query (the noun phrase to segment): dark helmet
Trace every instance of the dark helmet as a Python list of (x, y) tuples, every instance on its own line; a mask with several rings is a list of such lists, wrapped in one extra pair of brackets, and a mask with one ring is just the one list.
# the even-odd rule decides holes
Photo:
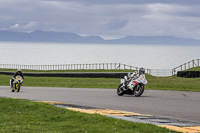
[(21, 69), (17, 69), (17, 72), (20, 73), (22, 72)]
[(139, 74), (144, 74), (145, 73), (145, 69), (143, 67), (139, 69)]

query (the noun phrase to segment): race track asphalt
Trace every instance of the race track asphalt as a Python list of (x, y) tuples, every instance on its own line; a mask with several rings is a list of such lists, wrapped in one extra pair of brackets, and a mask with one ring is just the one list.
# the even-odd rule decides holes
[(0, 86), (0, 97), (9, 97), (43, 101), (53, 101), (85, 106), (96, 107), (107, 109), (127, 111), (146, 114), (162, 116), (168, 117), (197, 122), (200, 122), (200, 92), (171, 91), (155, 90), (145, 90), (141, 97), (135, 97), (130, 95), (118, 96), (115, 89), (105, 89), (83, 88), (68, 88), (46, 87), (30, 87), (22, 86), (20, 93), (15, 92), (11, 92), (9, 86)]

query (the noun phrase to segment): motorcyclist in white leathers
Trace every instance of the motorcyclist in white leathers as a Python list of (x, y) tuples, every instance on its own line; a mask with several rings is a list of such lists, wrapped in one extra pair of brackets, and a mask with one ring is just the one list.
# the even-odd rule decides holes
[(129, 78), (131, 78), (131, 80), (129, 84), (128, 83), (128, 88), (132, 90), (133, 90), (134, 86), (138, 84), (139, 83), (147, 84), (147, 81), (145, 75), (145, 70), (143, 67), (138, 70), (140, 71), (136, 71), (131, 74)]

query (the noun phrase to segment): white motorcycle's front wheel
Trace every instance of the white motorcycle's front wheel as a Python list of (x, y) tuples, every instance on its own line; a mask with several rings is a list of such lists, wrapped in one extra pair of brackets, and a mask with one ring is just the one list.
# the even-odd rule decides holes
[(144, 91), (144, 84), (138, 84), (140, 85), (136, 85), (134, 88), (134, 96), (138, 97), (142, 95)]
[(124, 94), (124, 89), (125, 89), (123, 85), (123, 83), (122, 83), (118, 86), (117, 90), (117, 94), (120, 96), (123, 96)]

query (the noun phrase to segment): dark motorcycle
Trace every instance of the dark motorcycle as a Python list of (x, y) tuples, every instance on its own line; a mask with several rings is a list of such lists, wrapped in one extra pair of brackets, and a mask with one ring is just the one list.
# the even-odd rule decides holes
[[(17, 91), (15, 92), (19, 92), (22, 84), (23, 82), (23, 80), (21, 76), (19, 75), (17, 75), (14, 80), (13, 83), (13, 89), (11, 86), (11, 91), (13, 92)], [(10, 86), (11, 84), (11, 79), (10, 81)]]

